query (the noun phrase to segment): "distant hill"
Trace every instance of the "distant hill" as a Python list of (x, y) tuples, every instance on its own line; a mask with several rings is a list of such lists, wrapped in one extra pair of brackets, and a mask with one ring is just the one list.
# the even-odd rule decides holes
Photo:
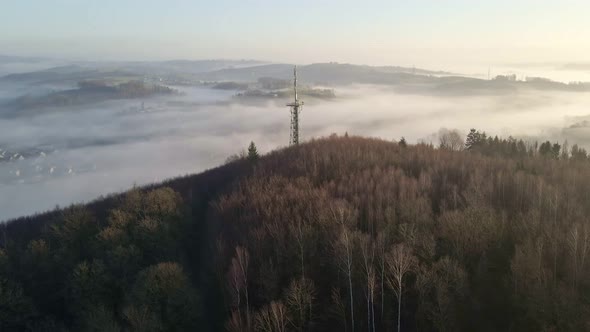
[(590, 246), (589, 204), (590, 166), (586, 155), (561, 160), (559, 149), (547, 141), (538, 148), (510, 139), (487, 138), (475, 130), (468, 138), (469, 151), (458, 151), (355, 137), (332, 137), (234, 161), (215, 169), (101, 199), (84, 206), (76, 206), (7, 222), (0, 230), (0, 330), (5, 331), (127, 330), (212, 331), (275, 330), (333, 331), (378, 329), (395, 330), (399, 318), (403, 331), (498, 331), (585, 330), (588, 305), (584, 291), (590, 287), (590, 266), (585, 257)]
[[(161, 62), (83, 62), (33, 72), (13, 74), (0, 77), (0, 81), (8, 83), (22, 83), (32, 85), (72, 85), (81, 80), (98, 79), (105, 79), (117, 81), (134, 80), (147, 80), (169, 85), (222, 86), (228, 83), (235, 84), (255, 83), (262, 79), (291, 80), (293, 75), (293, 64), (271, 64), (250, 60), (213, 60), (191, 61), (178, 60)], [(318, 63), (297, 67), (302, 84), (332, 86), (358, 84), (369, 84), (393, 86), (398, 92), (428, 95), (446, 95), (450, 96), (504, 94), (516, 92), (520, 89), (551, 90), (557, 91), (586, 92), (590, 91), (590, 83), (576, 83), (568, 84), (537, 78), (519, 82), (516, 77), (500, 76), (496, 79), (488, 80), (467, 77), (447, 72), (395, 66), (373, 66), (335, 63)]]
[[(500, 76), (492, 80), (486, 80), (456, 75), (447, 72), (399, 67), (376, 67), (359, 65), (332, 63), (322, 63), (301, 66), (297, 67), (301, 81), (307, 84), (328, 85), (372, 84), (394, 86), (398, 92), (428, 95), (446, 95), (453, 96), (499, 94), (513, 93), (521, 89), (549, 90), (579, 92), (590, 92), (590, 84), (584, 83), (567, 84), (548, 80), (532, 79), (525, 81), (518, 81), (509, 77)], [(254, 82), (261, 78), (270, 78), (282, 80), (292, 79), (293, 73), (293, 65), (283, 64), (270, 64), (258, 66), (239, 68), (232, 68), (202, 73), (193, 76), (199, 80), (210, 81)]]
[[(254, 60), (214, 60), (175, 60), (159, 62), (144, 63), (144, 65), (155, 67), (160, 67), (167, 69), (191, 73), (199, 73), (230, 68), (237, 68), (250, 67), (264, 64), (265, 62)], [(140, 67), (139, 63), (137, 67)]]
[(230, 68), (239, 68), (258, 65), (262, 64), (262, 62), (251, 60), (171, 60), (173, 61), (151, 62), (82, 62), (73, 61), (71, 64), (32, 72), (12, 74), (0, 77), (0, 80), (18, 82), (24, 82), (37, 84), (42, 83), (51, 83), (76, 82), (85, 79), (101, 79), (123, 77), (130, 77), (141, 78), (145, 76), (156, 77), (190, 77), (195, 74)]
[(218, 70), (240, 68), (262, 65), (264, 62), (253, 60), (171, 60), (169, 61), (147, 61), (141, 62), (137, 61), (123, 62), (94, 62), (84, 63), (80, 65), (98, 68), (104, 71), (121, 71), (133, 73), (135, 75), (145, 76), (153, 78), (159, 78), (171, 80), (176, 79), (180, 80), (184, 79), (187, 80), (194, 79), (194, 76), (199, 74)]
[[(78, 82), (79, 88), (51, 93), (43, 96), (25, 96), (19, 97), (5, 105), (17, 112), (32, 110), (42, 108), (81, 105), (95, 103), (109, 100), (122, 99), (144, 98), (161, 95), (169, 95), (175, 93), (176, 91), (168, 87), (155, 84), (151, 84), (140, 81), (130, 81), (117, 84), (110, 84), (102, 80), (91, 80)], [(5, 116), (11, 114), (4, 114)]]
[(67, 83), (74, 84), (80, 81), (94, 79), (106, 79), (126, 77), (129, 78), (139, 78), (139, 75), (129, 71), (111, 70), (104, 70), (75, 65), (67, 65), (44, 70), (24, 73), (10, 74), (0, 78), (0, 80), (8, 82), (22, 82), (32, 84)]
[[(438, 72), (421, 69), (416, 69), (400, 67), (375, 67), (363, 65), (359, 65), (332, 63), (319, 63), (315, 64), (299, 66), (298, 70), (303, 77), (310, 82), (317, 83), (343, 84), (356, 83), (378, 83), (379, 80), (384, 81), (392, 80), (395, 75), (403, 75), (402, 77), (409, 78), (402, 74), (443, 75), (449, 75), (450, 73), (440, 71)], [(242, 68), (231, 68), (208, 72), (197, 75), (201, 79), (214, 81), (221, 80), (248, 81), (254, 81), (262, 77), (270, 77), (280, 79), (290, 79), (293, 75), (293, 65), (289, 64), (267, 64), (269, 65), (253, 66)]]

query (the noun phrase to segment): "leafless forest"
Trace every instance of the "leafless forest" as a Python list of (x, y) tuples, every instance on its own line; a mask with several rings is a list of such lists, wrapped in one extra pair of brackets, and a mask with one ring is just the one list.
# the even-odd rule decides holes
[(453, 144), (458, 133), (446, 133), (437, 147), (346, 136), (324, 138), (259, 156), (254, 153), (202, 174), (175, 179), (161, 185), (136, 189), (118, 196), (33, 217), (22, 218), (3, 225), (0, 256), (0, 318), (3, 330), (174, 331), (188, 330), (269, 331), (577, 331), (588, 330), (588, 256), (590, 248), (589, 202), (590, 164), (583, 149), (553, 143), (529, 144), (512, 139), (488, 138), (474, 130), (467, 137), (467, 146)]

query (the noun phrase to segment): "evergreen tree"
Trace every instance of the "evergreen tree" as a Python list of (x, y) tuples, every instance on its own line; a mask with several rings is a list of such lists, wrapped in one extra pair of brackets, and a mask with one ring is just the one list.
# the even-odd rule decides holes
[(255, 143), (252, 141), (249, 146), (248, 149), (248, 158), (250, 161), (254, 161), (258, 159), (259, 157)]
[(466, 149), (469, 150), (473, 147), (476, 139), (476, 130), (472, 128), (467, 136), (465, 146)]
[(561, 146), (559, 143), (555, 143), (552, 145), (551, 154), (552, 158), (555, 159), (559, 159), (560, 155)]
[(405, 137), (402, 136), (399, 142), (399, 145), (402, 147), (407, 147), (407, 142), (405, 138)]
[(574, 160), (580, 161), (584, 161), (587, 160), (587, 151), (583, 148), (580, 147), (576, 144), (574, 144), (571, 149), (571, 158)]
[(548, 141), (546, 141), (539, 146), (539, 153), (540, 155), (548, 158), (552, 157), (552, 146), (550, 142)]
[(467, 136), (465, 143), (465, 149), (468, 150), (472, 150), (476, 148), (480, 147), (486, 144), (487, 140), (487, 136), (485, 132), (480, 132), (475, 129), (471, 129), (469, 134)]

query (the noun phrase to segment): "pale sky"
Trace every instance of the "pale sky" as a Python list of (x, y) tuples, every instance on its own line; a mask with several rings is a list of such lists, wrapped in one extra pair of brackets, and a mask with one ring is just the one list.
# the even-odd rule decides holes
[(577, 62), (590, 60), (590, 1), (504, 0), (370, 0), (366, 1), (334, 0), (95, 0), (3, 0), (0, 5), (0, 54), (45, 56), (97, 60), (104, 59), (123, 60), (241, 58), (302, 63), (333, 61), (372, 64), (413, 64), (427, 66), (456, 62), (509, 62), (513, 63), (548, 62)]

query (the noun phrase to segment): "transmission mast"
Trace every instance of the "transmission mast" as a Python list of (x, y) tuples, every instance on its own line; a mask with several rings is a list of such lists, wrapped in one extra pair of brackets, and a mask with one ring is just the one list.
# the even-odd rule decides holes
[(303, 101), (298, 101), (297, 86), (297, 65), (294, 68), (294, 102), (287, 104), (290, 108), (291, 117), (290, 132), (290, 145), (297, 145), (299, 142), (299, 114), (304, 103)]

